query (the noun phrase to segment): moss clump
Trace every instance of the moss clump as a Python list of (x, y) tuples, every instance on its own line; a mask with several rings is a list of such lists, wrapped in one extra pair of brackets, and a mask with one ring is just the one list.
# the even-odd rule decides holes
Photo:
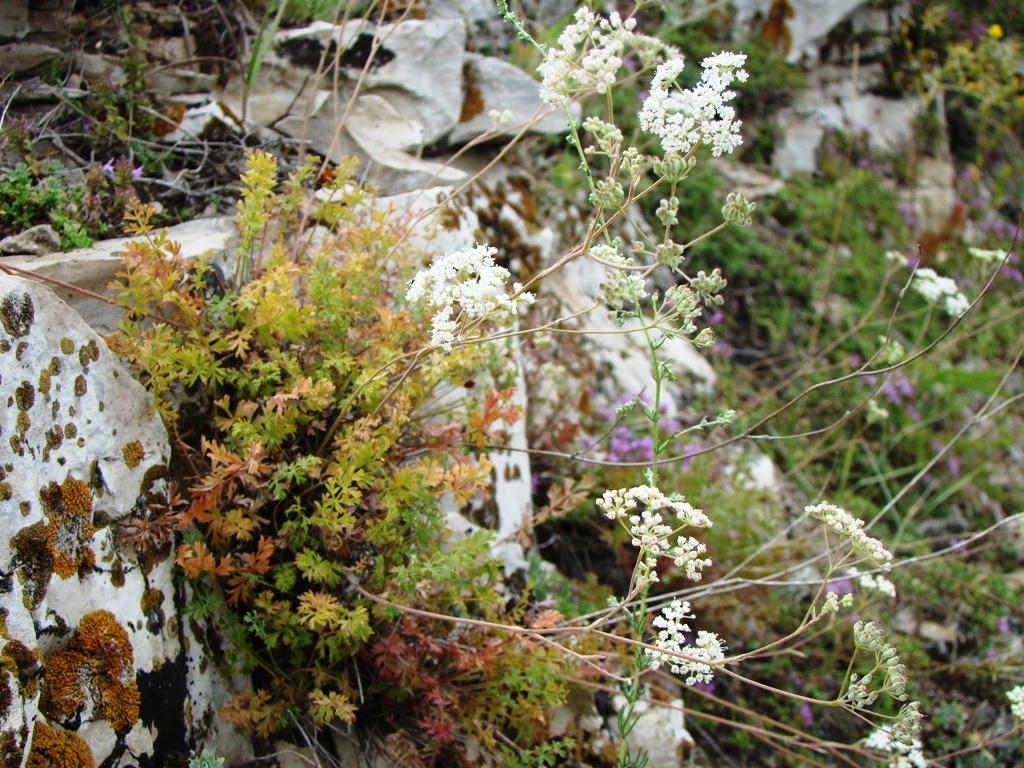
[(71, 354), (74, 350), (74, 343), (70, 338), (64, 337), (59, 342), (60, 349), (63, 354)]
[(136, 440), (125, 445), (122, 451), (124, 462), (128, 467), (133, 469), (139, 466), (145, 457), (145, 451), (140, 441)]
[(94, 764), (91, 752), (86, 742), (70, 731), (55, 730), (38, 720), (33, 728), (32, 745), (25, 768), (93, 768)]
[(80, 375), (75, 378), (74, 385), (74, 393), (77, 397), (81, 397), (85, 395), (87, 391), (87, 381), (83, 375)]

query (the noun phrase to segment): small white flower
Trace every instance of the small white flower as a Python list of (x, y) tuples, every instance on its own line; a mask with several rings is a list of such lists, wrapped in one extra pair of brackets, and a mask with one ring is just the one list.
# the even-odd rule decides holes
[(858, 579), (858, 583), (866, 589), (873, 590), (892, 598), (896, 598), (896, 592), (894, 584), (883, 575), (861, 574)]
[(1018, 719), (1024, 721), (1024, 685), (1019, 685), (1007, 692), (1007, 698), (1010, 702), (1010, 710), (1012, 715)]
[(876, 729), (864, 740), (863, 746), (868, 749), (889, 753), (891, 756), (889, 764), (890, 768), (926, 768), (928, 763), (923, 753), (923, 745), (921, 741), (915, 739), (913, 743), (909, 748), (893, 740), (889, 728), (881, 727)]
[(967, 249), (973, 257), (980, 262), (987, 263), (1002, 262), (1006, 257), (1006, 251), (998, 250), (986, 250), (970, 247)]
[(955, 281), (949, 278), (939, 276), (935, 271), (929, 268), (919, 268), (915, 274), (911, 285), (923, 298), (932, 303), (943, 302), (943, 307), (948, 314), (954, 317), (958, 317), (964, 314), (970, 307), (970, 302), (960, 291)]
[(549, 48), (538, 69), (542, 79), (540, 95), (542, 100), (550, 106), (557, 108), (564, 107), (572, 97), (582, 90), (593, 88), (603, 94), (615, 81), (628, 47), (632, 47), (638, 36), (633, 33), (636, 23), (632, 17), (623, 21), (618, 13), (614, 12), (607, 18), (597, 16), (586, 6), (577, 9), (574, 22), (567, 27), (558, 38), (558, 48)]
[(488, 116), (491, 121), (492, 131), (510, 122), (513, 118), (513, 113), (509, 108), (499, 112), (497, 109), (493, 109), (488, 112)]

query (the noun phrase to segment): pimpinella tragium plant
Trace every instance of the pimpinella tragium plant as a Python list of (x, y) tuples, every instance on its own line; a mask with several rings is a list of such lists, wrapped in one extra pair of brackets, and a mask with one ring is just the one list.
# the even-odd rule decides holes
[[(479, 244), (436, 256), (424, 271), (418, 254), (343, 169), (332, 180), (333, 200), (307, 215), (312, 164), (279, 183), (273, 158), (256, 152), (250, 158), (239, 209), (240, 246), (226, 276), (209, 264), (183, 264), (166, 236), (150, 231), (144, 206), (130, 214), (142, 239), (128, 248), (119, 292), (126, 316), (114, 343), (157, 397), (157, 406), (174, 431), (183, 474), (177, 495), (163, 501), (164, 530), (182, 530), (175, 558), (193, 584), (195, 618), (216, 621), (232, 643), (236, 662), (253, 675), (253, 689), (233, 700), (224, 713), (234, 724), (260, 736), (292, 735), (366, 721), (386, 722), (400, 745), (428, 763), (456, 759), (470, 740), (488, 753), (520, 762), (542, 758), (547, 711), (564, 697), (567, 680), (583, 669), (619, 690), (617, 766), (643, 766), (648, 756), (629, 745), (650, 681), (668, 669), (685, 685), (705, 684), (720, 672), (753, 683), (737, 670), (826, 626), (848, 602), (822, 586), (796, 630), (758, 650), (727, 657), (727, 639), (695, 624), (690, 601), (654, 592), (666, 567), (698, 582), (712, 562), (700, 535), (715, 519), (666, 487), (665, 455), (687, 431), (728, 425), (731, 411), (664, 435), (660, 406), (677, 374), (660, 352), (668, 341), (714, 342), (702, 314), (722, 304), (727, 282), (719, 270), (687, 272), (686, 249), (721, 228), (749, 225), (755, 207), (739, 193), (726, 196), (720, 226), (681, 241), (677, 192), (703, 153), (726, 155), (741, 143), (730, 86), (745, 79), (745, 57), (725, 52), (704, 59), (698, 85), (685, 89), (674, 84), (685, 64), (670, 47), (635, 33), (635, 21), (579, 10), (554, 49), (543, 49), (541, 94), (554, 107), (615, 87), (627, 52), (655, 73), (639, 118), (649, 144), (630, 146), (610, 115), (571, 123), (570, 140), (588, 185), (592, 216), (577, 245), (525, 283), (512, 285), (492, 246)], [(491, 465), (480, 447), (499, 441), (502, 426), (521, 416), (511, 404), (506, 353), (511, 341), (528, 333), (570, 331), (568, 317), (533, 326), (520, 317), (550, 274), (576, 259), (588, 259), (607, 270), (591, 312), (610, 312), (621, 332), (640, 334), (650, 354), (653, 376), (651, 403), (633, 402), (649, 422), (654, 454), (641, 484), (605, 491), (596, 506), (627, 534), (637, 553), (627, 593), (584, 622), (530, 606), (528, 593), (510, 591), (486, 531), (453, 538), (439, 499), (447, 495), (457, 507), (489, 491)], [(907, 698), (905, 671), (873, 624), (860, 628), (849, 673), (832, 700), (791, 695), (807, 704), (847, 709), (872, 723), (887, 718), (868, 709), (883, 694), (899, 702)], [(843, 509), (822, 503), (805, 510), (824, 524), (828, 573), (857, 564), (887, 569), (892, 555)], [(636, 202), (655, 198), (660, 232), (643, 235), (627, 248), (617, 230)], [(894, 740), (912, 744), (920, 724), (919, 708), (911, 702), (888, 719)], [(497, 385), (466, 402), (440, 396), (444, 390), (477, 375)], [(206, 405), (205, 420), (178, 419), (175, 405), (185, 395)], [(673, 286), (657, 292), (650, 283), (656, 269), (673, 275)], [(324, 222), (330, 234), (314, 239), (299, 222)], [(627, 649), (621, 664), (592, 652)], [(854, 662), (868, 655), (875, 662), (868, 672), (854, 671)]]

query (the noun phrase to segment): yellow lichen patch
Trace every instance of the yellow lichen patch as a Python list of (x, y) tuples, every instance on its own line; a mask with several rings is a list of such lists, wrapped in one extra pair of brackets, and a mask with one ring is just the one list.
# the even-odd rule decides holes
[(66, 650), (55, 652), (47, 661), (45, 679), (45, 694), (40, 701), (40, 709), (50, 718), (65, 721), (75, 718), (90, 702), (93, 706), (92, 717), (108, 720), (116, 733), (125, 733), (138, 721), (140, 697), (135, 678), (133, 653), (127, 634), (109, 611), (98, 610), (83, 617)]
[(92, 496), (88, 483), (69, 477), (58, 487), (53, 483), (46, 489), (41, 491), (40, 495), (49, 518), (49, 522), (46, 529), (49, 546), (53, 559), (53, 572), (66, 579), (77, 573), (84, 562), (94, 562), (94, 557), (90, 558), (88, 542), (94, 532), (91, 524), (92, 508)]
[(25, 768), (93, 768), (95, 763), (87, 743), (73, 732), (53, 729), (41, 721), (37, 721), (33, 727), (32, 746)]
[(70, 338), (64, 337), (60, 341), (60, 349), (63, 354), (71, 354), (74, 350), (74, 342)]
[(122, 451), (125, 464), (130, 468), (134, 469), (139, 466), (145, 457), (145, 451), (140, 441), (136, 440), (125, 445)]

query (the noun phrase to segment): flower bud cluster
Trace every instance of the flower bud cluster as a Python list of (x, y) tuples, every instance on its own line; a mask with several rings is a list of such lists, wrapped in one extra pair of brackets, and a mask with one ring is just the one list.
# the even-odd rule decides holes
[[(621, 310), (626, 303), (635, 304), (649, 295), (646, 289), (646, 278), (634, 272), (612, 268), (608, 270), (599, 288), (596, 299)], [(633, 264), (633, 260), (622, 255), (619, 250), (620, 242), (617, 240), (611, 244), (601, 244), (591, 247), (590, 254), (596, 259), (607, 264), (629, 266)]]
[(853, 603), (853, 593), (846, 593), (840, 597), (835, 591), (829, 591), (826, 595), (825, 599), (820, 611), (821, 615), (836, 612), (842, 607), (847, 608), (852, 607)]
[[(648, 656), (650, 668), (655, 669), (666, 663), (673, 673), (686, 675), (685, 681), (687, 685), (711, 682), (714, 671), (711, 665), (724, 659), (724, 644), (714, 632), (699, 631), (693, 644), (686, 643), (691, 630), (684, 620), (692, 618), (689, 602), (673, 599), (652, 622), (653, 626), (659, 629), (654, 644), (657, 648), (646, 648), (644, 653)], [(681, 654), (690, 658), (683, 658), (676, 654)]]
[(864, 531), (864, 522), (854, 517), (838, 506), (826, 502), (822, 502), (816, 505), (806, 507), (804, 511), (811, 516), (822, 521), (842, 537), (849, 537), (855, 550), (880, 566), (887, 571), (891, 569), (892, 554), (886, 550), (880, 541), (868, 536)]
[[(458, 317), (481, 318), (500, 309), (516, 314), (520, 303), (533, 303), (534, 295), (521, 291), (522, 285), (517, 283), (513, 287), (514, 298), (507, 293), (505, 284), (510, 275), (508, 270), (495, 264), (493, 257), (497, 252), (496, 248), (479, 244), (473, 248), (449, 253), (434, 259), (428, 270), (421, 270), (409, 284), (406, 300), (413, 302), (425, 299), (428, 305), (438, 307), (439, 311), (433, 316), (431, 346), (449, 352), (457, 339)], [(456, 314), (455, 305), (461, 310)]]
[[(875, 657), (875, 668), (884, 674), (884, 680), (880, 691), (885, 692), (897, 700), (907, 699), (906, 688), (907, 679), (905, 666), (900, 662), (896, 649), (887, 642), (880, 628), (873, 622), (860, 622), (856, 623), (854, 627), (855, 644), (858, 649), (872, 652)], [(862, 678), (861, 682), (867, 685), (870, 677)]]
[(753, 212), (756, 208), (756, 203), (748, 201), (743, 192), (732, 192), (727, 195), (726, 202), (723, 206), (722, 211), (723, 217), (727, 222), (742, 227), (749, 227), (752, 223), (752, 216)]
[(724, 300), (720, 293), (727, 285), (727, 280), (723, 277), (719, 268), (715, 268), (709, 275), (701, 269), (690, 281), (691, 288), (699, 295), (706, 305), (722, 306)]

